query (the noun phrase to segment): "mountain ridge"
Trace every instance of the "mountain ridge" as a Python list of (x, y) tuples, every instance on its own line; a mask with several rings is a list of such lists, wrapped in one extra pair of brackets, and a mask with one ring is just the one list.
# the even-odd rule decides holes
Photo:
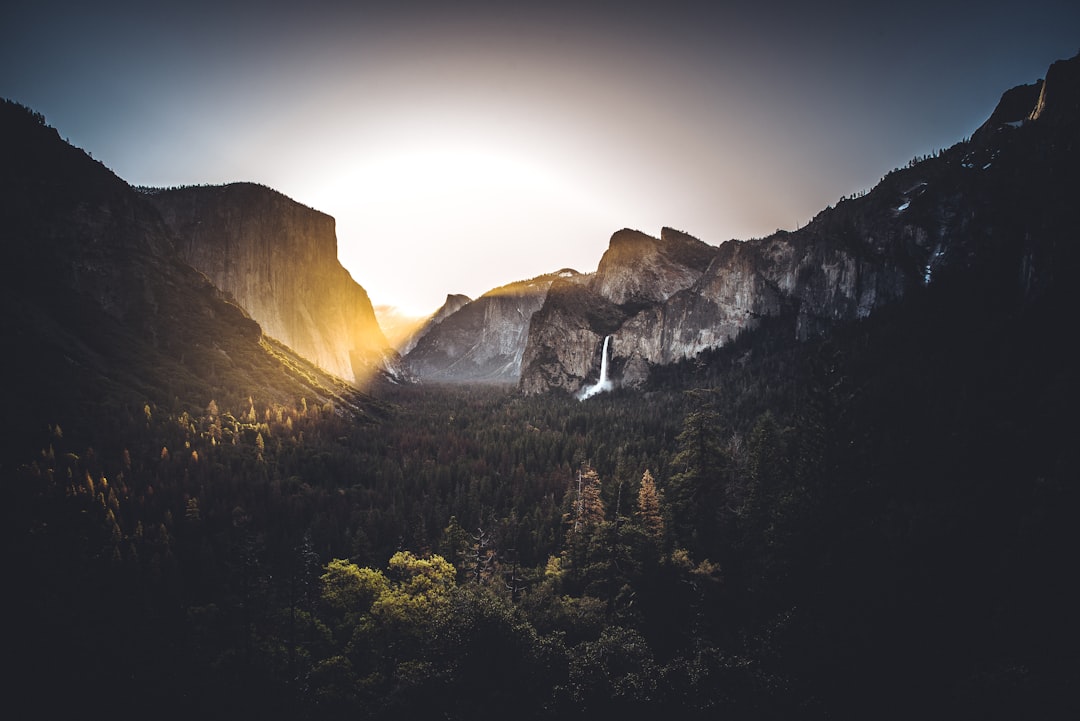
[[(629, 227), (614, 232), (595, 272), (584, 274), (568, 269), (501, 286), (472, 301), (448, 294), (448, 304), (397, 353), (386, 340), (366, 293), (337, 262), (333, 218), (256, 183), (135, 190), (100, 163), (65, 144), (37, 148), (45, 154), (35, 170), (22, 161), (23, 187), (11, 187), (10, 198), (26, 205), (14, 228), (52, 213), (82, 223), (92, 242), (54, 259), (73, 290), (90, 294), (104, 312), (120, 318), (152, 311), (153, 289), (115, 278), (119, 249), (169, 258), (174, 249), (262, 330), (328, 371), (355, 384), (372, 373), (393, 381), (514, 382), (527, 394), (557, 389), (572, 393), (596, 377), (603, 338), (612, 335), (612, 368), (617, 384), (634, 387), (647, 384), (651, 370), (723, 346), (768, 318), (791, 317), (793, 338), (804, 340), (870, 314), (932, 283), (970, 272), (988, 272), (986, 256), (1010, 254), (1008, 262), (1021, 264), (1029, 293), (1058, 280), (1055, 259), (1060, 243), (1033, 240), (1032, 231), (1056, 232), (1054, 228), (1027, 228), (1003, 212), (1022, 204), (1025, 219), (1055, 213), (1064, 193), (1042, 181), (1045, 167), (1077, 152), (1069, 134), (1080, 112), (1078, 58), (1052, 63), (1044, 80), (1007, 90), (985, 123), (966, 141), (886, 175), (869, 193), (826, 207), (802, 228), (751, 240), (728, 240), (716, 246), (666, 226), (657, 238)], [(54, 200), (67, 199), (68, 205), (57, 214), (24, 188), (46, 185)], [(15, 244), (12, 268), (34, 263), (37, 249)], [(82, 154), (78, 163), (65, 159), (66, 177), (45, 177), (65, 153)], [(143, 326), (152, 343), (161, 329), (151, 324)], [(1021, 247), (994, 234), (1026, 237)], [(37, 228), (38, 235), (57, 236), (59, 229)], [(18, 150), (8, 152), (18, 167)]]
[[(527, 395), (555, 390), (572, 393), (595, 380), (599, 367), (599, 347), (612, 334), (612, 367), (617, 385), (643, 386), (651, 370), (722, 346), (771, 317), (791, 317), (793, 339), (804, 340), (826, 333), (839, 324), (857, 321), (936, 282), (971, 274), (1003, 272), (994, 265), (1010, 263), (1014, 274), (1027, 273), (1032, 289), (1046, 283), (1061, 244), (1038, 237), (1060, 235), (1068, 225), (1064, 213), (1070, 202), (1061, 195), (1072, 179), (1055, 185), (1049, 175), (1069, 173), (1078, 148), (1072, 134), (1080, 118), (1080, 56), (1052, 64), (1044, 81), (1007, 90), (988, 120), (967, 140), (888, 174), (868, 193), (823, 209), (804, 227), (752, 240), (729, 240), (718, 246), (708, 266), (681, 289), (650, 270), (611, 283), (594, 277), (583, 292), (548, 294), (553, 307), (541, 309), (530, 328), (519, 387)], [(597, 273), (610, 268), (655, 268), (659, 239), (619, 232), (614, 237)]]
[(418, 336), (413, 346), (404, 356), (404, 362), (410, 373), (422, 382), (482, 382), (515, 383), (519, 380), (523, 353), (532, 316), (542, 305), (552, 283), (582, 278), (577, 271), (565, 268), (555, 272), (505, 284), (492, 289), (473, 300), (462, 302), (462, 297), (448, 296), (448, 302)]

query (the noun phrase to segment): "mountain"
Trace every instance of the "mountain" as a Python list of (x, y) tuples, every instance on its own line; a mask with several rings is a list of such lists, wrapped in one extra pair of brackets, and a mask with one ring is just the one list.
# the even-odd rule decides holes
[(51, 424), (95, 436), (107, 436), (110, 423), (160, 407), (178, 412), (205, 408), (211, 401), (245, 409), (256, 399), (267, 404), (330, 403), (343, 412), (365, 415), (370, 401), (341, 379), (325, 372), (263, 333), (258, 321), (187, 262), (177, 248), (181, 244), (152, 201), (81, 150), (66, 143), (41, 115), (12, 101), (0, 101), (0, 225), (4, 232), (0, 268), (0, 322), (9, 377), (9, 401), (18, 412), (4, 415), (4, 442), (16, 447)]
[[(635, 230), (622, 229), (611, 236), (608, 249), (601, 258), (596, 272), (569, 282), (560, 282), (552, 286), (543, 306), (534, 318), (523, 354), (520, 386), (528, 394), (557, 388), (571, 393), (581, 387), (582, 370), (601, 366), (600, 353), (605, 335), (616, 333), (628, 319), (662, 305), (669, 299), (693, 286), (707, 269), (718, 249), (679, 231), (664, 227), (658, 239)], [(633, 368), (622, 368), (623, 374), (635, 372)]]
[(177, 236), (180, 256), (227, 293), (259, 323), (264, 332), (324, 369), (363, 388), (375, 374), (401, 378), (400, 359), (383, 335), (367, 292), (355, 282), (338, 261), (334, 219), (266, 187), (248, 182), (219, 186), (197, 186), (166, 190), (146, 189), (146, 195), (158, 209), (168, 228)]
[[(428, 333), (430, 329), (471, 301), (472, 299), (462, 294), (448, 294), (443, 305), (432, 314), (424, 318), (414, 319), (401, 323), (395, 347), (403, 356), (409, 353), (416, 345), (422, 337)], [(382, 327), (387, 328), (384, 321)]]
[(676, 293), (693, 285), (704, 273), (716, 252), (716, 248), (682, 232), (663, 227), (659, 238), (654, 238), (638, 231), (627, 229), (620, 230), (611, 237), (608, 250), (602, 256), (596, 272), (589, 280), (589, 288), (612, 303), (630, 309), (662, 302)]
[(520, 389), (528, 394), (557, 390), (574, 393), (597, 378), (603, 341), (610, 334), (612, 381), (635, 387), (646, 383), (652, 370), (725, 345), (771, 318), (788, 322), (792, 339), (816, 338), (841, 324), (857, 321), (936, 284), (978, 280), (995, 295), (1031, 297), (1068, 281), (1062, 256), (1074, 252), (1074, 211), (1080, 114), (1080, 57), (1052, 64), (1043, 80), (1007, 91), (988, 120), (969, 139), (887, 174), (870, 192), (826, 208), (803, 228), (745, 241), (729, 240), (712, 251), (700, 241), (666, 230), (657, 239), (626, 229), (614, 235), (594, 277), (584, 286), (555, 285), (533, 320), (523, 356)]
[[(561, 303), (574, 304), (584, 288), (599, 301), (626, 310), (649, 307), (692, 285), (704, 273), (717, 249), (680, 231), (664, 227), (660, 239), (626, 228), (615, 233), (595, 273), (584, 274), (568, 269), (497, 288), (450, 313), (445, 320), (435, 320), (417, 337), (412, 349), (406, 352), (407, 366), (417, 378), (449, 382), (490, 381), (520, 382), (522, 366), (536, 362), (536, 354), (547, 348), (566, 349), (584, 347), (573, 329), (555, 324), (550, 336), (534, 345), (531, 356), (525, 352), (534, 313), (546, 306), (550, 312)], [(547, 305), (551, 291), (558, 297)]]
[(511, 283), (491, 290), (474, 300), (465, 302), (465, 296), (448, 296), (447, 302), (417, 338), (413, 347), (405, 355), (406, 368), (420, 381), (456, 382), (518, 382), (532, 315), (542, 306), (552, 284), (558, 282), (571, 282), (582, 277), (576, 270), (564, 269), (557, 272)]

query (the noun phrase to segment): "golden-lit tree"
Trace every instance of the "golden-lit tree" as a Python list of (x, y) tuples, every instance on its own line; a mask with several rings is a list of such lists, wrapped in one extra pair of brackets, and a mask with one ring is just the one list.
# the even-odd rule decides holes
[(570, 510), (564, 517), (567, 524), (566, 541), (562, 556), (562, 568), (570, 573), (573, 578), (581, 579), (590, 562), (589, 556), (593, 538), (605, 520), (605, 511), (601, 494), (601, 481), (597, 471), (586, 465), (576, 476), (569, 496), (572, 504)]
[(572, 512), (571, 535), (592, 530), (605, 520), (605, 512), (601, 492), (601, 481), (596, 471), (590, 467), (586, 467), (584, 471), (579, 471), (576, 478), (576, 485), (574, 491), (574, 506)]
[(656, 543), (663, 538), (664, 524), (661, 512), (661, 493), (656, 487), (655, 481), (650, 471), (646, 469), (643, 474), (638, 494), (638, 508), (637, 513), (642, 526), (647, 536)]

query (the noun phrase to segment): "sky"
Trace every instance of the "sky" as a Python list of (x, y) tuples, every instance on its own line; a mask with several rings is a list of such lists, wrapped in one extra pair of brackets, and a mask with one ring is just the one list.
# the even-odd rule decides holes
[(258, 182), (335, 218), (339, 260), (377, 305), (392, 305), (414, 316), (434, 312), (451, 292), (477, 297), (491, 288), (563, 268), (594, 271), (613, 233), (624, 227), (658, 236), (664, 226), (679, 229), (713, 245), (797, 228), (845, 195), (868, 190), (888, 171), (966, 138), (988, 117), (1004, 90), (1042, 78), (1051, 63), (1080, 53), (1080, 2), (1049, 0), (1002, 3), (911, 0), (887, 3), (708, 2), (395, 2), (354, 0), (171, 2), (66, 2), (7, 0), (0, 10), (0, 95), (39, 111), (59, 133), (133, 185), (158, 186)]

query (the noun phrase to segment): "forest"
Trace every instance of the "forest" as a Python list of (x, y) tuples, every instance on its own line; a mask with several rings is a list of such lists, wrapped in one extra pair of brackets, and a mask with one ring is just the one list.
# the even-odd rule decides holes
[(34, 450), (3, 469), (3, 526), (8, 559), (8, 700), (43, 717), (97, 711), (119, 717), (345, 719), (558, 719), (595, 717), (699, 719), (1075, 718), (1078, 675), (1075, 564), (1077, 384), (1059, 307), (990, 302), (962, 287), (931, 286), (907, 303), (817, 340), (793, 343), (791, 318), (780, 318), (722, 348), (655, 371), (645, 389), (618, 389), (581, 401), (556, 393), (525, 397), (512, 385), (398, 386), (370, 392), (361, 412), (300, 397), (289, 404), (236, 393), (189, 409), (126, 401), (109, 404), (107, 423), (63, 418), (37, 430)]

